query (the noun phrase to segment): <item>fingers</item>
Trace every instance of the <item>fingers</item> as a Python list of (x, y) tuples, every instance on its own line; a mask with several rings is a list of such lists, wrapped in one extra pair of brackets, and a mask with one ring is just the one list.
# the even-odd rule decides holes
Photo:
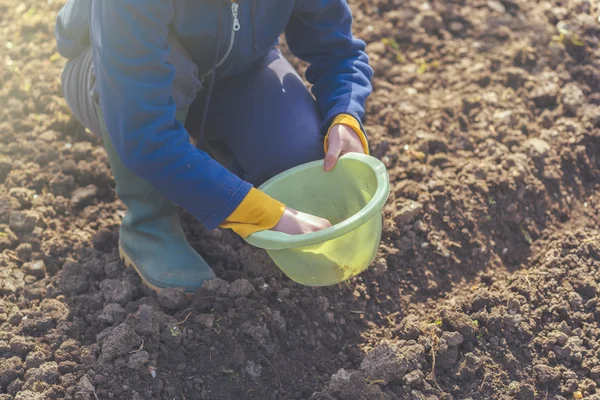
[(328, 139), (328, 150), (325, 156), (324, 165), (324, 170), (327, 172), (331, 171), (336, 165), (337, 161), (341, 154), (343, 149), (341, 140), (339, 135), (330, 135)]
[(331, 223), (326, 219), (294, 210), (290, 208), (286, 208), (280, 221), (272, 230), (285, 233), (292, 235), (304, 234), (319, 231), (331, 227)]

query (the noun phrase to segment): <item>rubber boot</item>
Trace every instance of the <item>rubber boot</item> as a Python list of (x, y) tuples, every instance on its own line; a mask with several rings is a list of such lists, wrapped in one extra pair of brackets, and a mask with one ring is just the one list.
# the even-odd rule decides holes
[(110, 165), (115, 179), (117, 194), (127, 207), (127, 211), (120, 228), (119, 245), (119, 253), (127, 267), (133, 267), (147, 286), (157, 291), (163, 288), (174, 287), (183, 287), (189, 293), (193, 293), (206, 281), (216, 277), (213, 271), (201, 256), (189, 245), (180, 223), (178, 206), (164, 197), (149, 183), (126, 168), (115, 148), (107, 131), (101, 111), (97, 108), (101, 130)]

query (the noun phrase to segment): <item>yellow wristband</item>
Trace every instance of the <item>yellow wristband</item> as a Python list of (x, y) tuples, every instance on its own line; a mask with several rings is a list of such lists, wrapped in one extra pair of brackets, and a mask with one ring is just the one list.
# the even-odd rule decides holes
[(356, 133), (360, 140), (364, 150), (365, 154), (369, 155), (369, 148), (366, 136), (362, 130), (360, 124), (356, 118), (349, 114), (339, 114), (334, 119), (325, 138), (324, 149), (326, 154), (328, 150), (328, 140), (331, 129), (334, 125), (339, 124), (343, 124), (351, 128)]
[(270, 229), (277, 225), (282, 216), (285, 209), (285, 205), (259, 190), (252, 188), (248, 194), (234, 211), (220, 226), (222, 228), (231, 229), (244, 238), (255, 232)]

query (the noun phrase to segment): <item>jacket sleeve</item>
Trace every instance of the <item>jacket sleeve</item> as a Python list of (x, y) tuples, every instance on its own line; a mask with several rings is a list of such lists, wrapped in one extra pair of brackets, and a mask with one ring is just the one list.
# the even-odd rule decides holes
[(348, 114), (356, 118), (364, 132), (361, 120), (364, 114), (364, 104), (372, 89), (371, 82), (372, 70), (368, 63), (364, 42), (353, 37), (352, 32), (352, 15), (346, 0), (298, 0), (285, 31), (286, 39), (292, 53), (309, 64), (306, 74), (307, 80), (313, 85), (312, 90), (323, 119), (321, 131), (325, 135), (335, 117), (341, 114)]
[(89, 25), (88, 23), (91, 0), (68, 0), (59, 11), (55, 25), (55, 36), (57, 39), (57, 51), (64, 57), (70, 59), (76, 56), (89, 46)]
[(176, 108), (171, 91), (175, 72), (173, 66), (166, 61), (169, 51), (167, 40), (170, 23), (174, 13), (171, 0), (103, 0), (93, 2), (90, 22), (91, 30), (91, 42), (98, 90), (108, 132), (125, 165), (133, 172), (149, 182), (165, 196), (187, 210), (208, 229), (214, 229), (235, 210), (251, 189), (251, 185), (231, 173), (203, 152), (191, 144), (187, 131), (175, 118)]

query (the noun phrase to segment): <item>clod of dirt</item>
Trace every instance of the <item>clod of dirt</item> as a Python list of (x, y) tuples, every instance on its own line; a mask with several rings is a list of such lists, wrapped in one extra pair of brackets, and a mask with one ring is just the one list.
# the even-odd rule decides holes
[(559, 384), (561, 379), (561, 375), (560, 371), (555, 368), (551, 367), (547, 365), (540, 364), (535, 366), (534, 367), (535, 379), (540, 386), (546, 388), (556, 388)]
[(551, 82), (541, 82), (532, 92), (530, 96), (531, 100), (533, 100), (536, 106), (540, 108), (544, 108), (554, 106), (557, 104), (557, 100), (559, 92), (559, 87), (555, 84)]
[(188, 300), (186, 296), (184, 288), (167, 288), (163, 289), (159, 292), (157, 297), (160, 304), (165, 310), (170, 311), (176, 311), (180, 310), (184, 308), (188, 305)]
[(212, 314), (200, 314), (193, 317), (194, 322), (205, 328), (209, 329), (213, 327), (215, 319), (214, 315)]
[(50, 384), (54, 384), (58, 383), (59, 379), (59, 375), (58, 366), (56, 362), (47, 362), (36, 368), (32, 368), (28, 370), (25, 375), (25, 383), (24, 387), (29, 388), (33, 388), (37, 382), (42, 382)]
[(17, 394), (22, 390), (24, 383), (21, 379), (15, 379), (12, 383), (8, 385), (7, 390), (8, 395), (13, 396)]
[(410, 201), (406, 203), (402, 203), (398, 205), (399, 210), (395, 213), (394, 218), (395, 222), (400, 225), (409, 223), (421, 213), (423, 209), (423, 207), (421, 203), (414, 201)]
[(0, 251), (14, 247), (18, 241), (17, 235), (6, 225), (0, 225)]
[(10, 228), (16, 232), (25, 233), (31, 233), (36, 226), (40, 218), (39, 213), (32, 211), (15, 211), (10, 214), (9, 219), (9, 224)]
[(229, 292), (229, 288), (230, 284), (226, 281), (219, 278), (211, 280), (204, 281), (201, 287), (201, 291), (206, 292), (210, 294), (215, 294), (221, 296), (227, 296)]
[(137, 346), (139, 346), (141, 342), (141, 338), (136, 333), (128, 324), (122, 323), (112, 330), (102, 345), (102, 356), (104, 360), (109, 361), (114, 359), (117, 357), (125, 355), (131, 350)]
[(487, 3), (488, 7), (492, 10), (498, 13), (500, 13), (502, 14), (506, 12), (506, 8), (500, 1), (492, 0), (488, 0)]
[(449, 327), (450, 330), (457, 331), (464, 336), (464, 340), (470, 341), (474, 339), (478, 330), (476, 324), (468, 315), (458, 312), (444, 309), (442, 313), (442, 319), (443, 325)]
[(46, 398), (43, 394), (34, 392), (35, 391), (27, 390), (23, 390), (16, 394), (14, 400), (45, 400)]
[(425, 350), (423, 346), (412, 341), (402, 341), (396, 343), (390, 342), (383, 343), (377, 346), (366, 355), (360, 366), (360, 371), (368, 378), (372, 380), (381, 380), (386, 384), (396, 382), (400, 382), (406, 373), (418, 368), (424, 361)]
[(28, 354), (26, 358), (26, 362), (27, 368), (36, 368), (45, 363), (46, 359), (46, 355), (41, 351), (33, 351)]
[(413, 314), (409, 314), (402, 320), (398, 327), (398, 331), (400, 334), (402, 339), (409, 340), (417, 340), (421, 333), (420, 327), (421, 319), (417, 316)]
[(274, 345), (271, 339), (269, 331), (265, 326), (261, 325), (254, 325), (247, 321), (241, 328), (243, 332), (255, 341), (257, 345), (264, 349), (267, 353), (272, 354), (274, 351)]
[(0, 389), (4, 389), (14, 380), (19, 378), (23, 376), (24, 372), (24, 367), (22, 362), (20, 358), (15, 356), (10, 358), (4, 358), (0, 359)]
[(362, 374), (357, 371), (341, 369), (333, 375), (324, 391), (316, 393), (311, 396), (310, 400), (345, 399), (391, 400), (389, 396), (381, 391), (377, 385), (369, 385)]
[(46, 274), (46, 268), (45, 264), (43, 260), (37, 260), (32, 262), (26, 263), (22, 266), (23, 270), (26, 274), (31, 275), (38, 278), (43, 278)]
[(180, 328), (176, 324), (175, 320), (166, 318), (169, 316), (164, 315), (163, 321), (161, 323), (161, 332), (160, 336), (162, 341), (169, 347), (173, 349), (177, 348), (181, 343), (183, 338), (183, 334)]
[(12, 163), (6, 158), (2, 156), (1, 158), (0, 156), (0, 184), (4, 183), (6, 179), (12, 168)]
[(119, 324), (124, 321), (126, 315), (126, 311), (119, 304), (113, 303), (108, 303), (104, 308), (102, 312), (98, 318), (99, 321), (108, 325)]
[(239, 279), (235, 281), (230, 285), (229, 293), (229, 297), (235, 298), (240, 297), (246, 297), (250, 295), (255, 289), (251, 282), (246, 279)]
[(587, 277), (588, 278), (578, 279), (573, 282), (573, 286), (576, 291), (583, 296), (590, 298), (595, 296), (600, 292), (598, 284), (594, 280)]
[(150, 357), (149, 353), (146, 351), (142, 350), (134, 353), (129, 356), (129, 361), (128, 359), (127, 366), (128, 368), (136, 370), (149, 361)]
[(436, 13), (431, 11), (427, 11), (418, 15), (416, 22), (420, 26), (428, 33), (431, 34), (438, 32), (443, 26), (443, 21), (441, 17)]
[(446, 331), (442, 333), (441, 340), (445, 341), (446, 342), (448, 346), (453, 347), (457, 346), (463, 343), (464, 339), (463, 335), (458, 332), (450, 332)]
[(81, 188), (76, 188), (71, 196), (71, 203), (74, 208), (82, 208), (92, 203), (99, 194), (99, 190), (97, 186), (91, 184), (85, 187)]
[(75, 181), (73, 175), (66, 175), (60, 172), (51, 178), (49, 183), (50, 191), (56, 196), (62, 196), (69, 199), (71, 193), (75, 186)]
[(23, 261), (29, 261), (30, 259), (31, 254), (33, 250), (33, 247), (31, 243), (20, 243), (15, 250), (18, 258)]
[(253, 381), (257, 381), (261, 377), (262, 373), (262, 367), (254, 362), (249, 360), (244, 367), (244, 371)]
[(565, 111), (571, 115), (576, 115), (578, 110), (582, 107), (586, 99), (583, 91), (578, 84), (571, 82), (565, 85), (560, 91), (561, 97), (561, 101)]
[(104, 269), (105, 274), (108, 278), (113, 279), (118, 277), (121, 273), (123, 269), (120, 263), (116, 261), (112, 261), (105, 264)]
[(459, 360), (452, 372), (455, 378), (460, 380), (469, 381), (475, 379), (478, 373), (481, 369), (483, 365), (481, 358), (471, 353), (466, 353), (464, 357)]
[(105, 279), (100, 284), (100, 288), (103, 294), (105, 301), (109, 303), (116, 303), (124, 306), (133, 299), (135, 289), (131, 283), (127, 280)]
[(82, 268), (80, 264), (74, 262), (68, 261), (63, 266), (59, 274), (59, 284), (61, 289), (68, 294), (80, 294), (85, 292), (89, 286), (89, 281), (87, 272)]
[(403, 379), (403, 383), (408, 386), (411, 387), (415, 387), (421, 384), (425, 378), (425, 374), (419, 369), (413, 371), (406, 374)]
[(18, 356), (24, 357), (31, 351), (35, 348), (35, 343), (32, 338), (20, 336), (15, 336), (9, 340), (11, 351)]
[(446, 139), (442, 136), (430, 133), (423, 131), (418, 131), (416, 134), (417, 139), (419, 140), (418, 149), (428, 154), (444, 153), (448, 151), (448, 144)]
[(156, 313), (153, 308), (147, 305), (142, 305), (134, 315), (130, 315), (129, 318), (131, 318), (131, 324), (134, 328), (137, 334), (145, 336), (149, 336), (158, 334), (160, 327), (159, 322), (156, 317)]
[(444, 369), (449, 369), (453, 367), (458, 359), (458, 347), (450, 347), (446, 342), (441, 340), (438, 345), (436, 352), (436, 367)]
[(545, 140), (537, 138), (530, 138), (525, 141), (523, 145), (529, 155), (533, 158), (539, 157), (543, 157), (547, 154), (550, 149), (550, 145)]
[(509, 394), (513, 396), (518, 400), (531, 400), (535, 398), (535, 390), (531, 385), (527, 384), (522, 384), (516, 381), (512, 381), (508, 386)]
[(95, 389), (93, 385), (88, 377), (84, 375), (80, 380), (77, 385), (77, 388), (76, 399), (78, 395), (79, 396), (84, 399), (90, 398), (89, 399), (91, 400), (91, 395), (95, 394)]

